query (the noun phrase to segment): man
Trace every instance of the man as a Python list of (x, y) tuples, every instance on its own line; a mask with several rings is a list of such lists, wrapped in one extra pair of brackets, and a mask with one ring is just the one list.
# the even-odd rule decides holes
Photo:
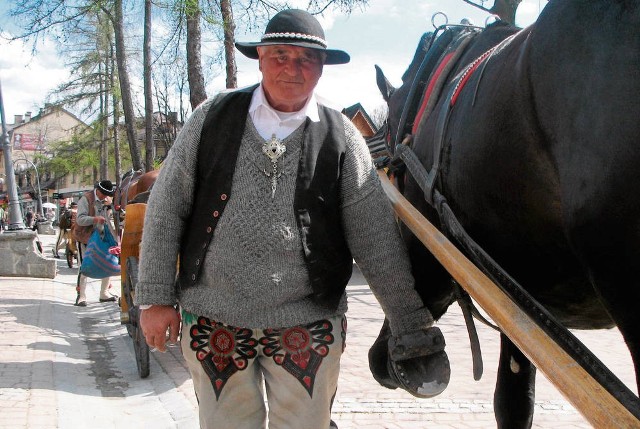
[[(52, 250), (55, 258), (59, 258), (59, 250), (65, 248), (68, 244), (72, 244), (73, 240), (71, 237), (72, 220), (74, 224), (77, 213), (77, 202), (72, 202), (69, 208), (61, 208), (62, 212), (60, 215), (58, 227), (59, 227), (59, 233), (57, 238), (55, 247)], [(75, 245), (73, 245), (74, 252), (75, 254)]]
[[(181, 347), (192, 376), (199, 403), (201, 428), (264, 428), (266, 419), (263, 382), (266, 387), (270, 428), (329, 428), (331, 404), (336, 393), (340, 358), (345, 345), (347, 300), (345, 290), (355, 258), (390, 320), (394, 336), (425, 330), (434, 322), (415, 291), (408, 261), (390, 205), (383, 193), (364, 140), (347, 118), (326, 105), (313, 93), (325, 64), (344, 64), (351, 58), (343, 51), (328, 49), (318, 20), (303, 10), (285, 10), (272, 17), (260, 42), (235, 44), (244, 55), (257, 60), (263, 77), (260, 85), (222, 94), (200, 105), (185, 125), (168, 156), (151, 193), (145, 217), (136, 301), (142, 310), (141, 324), (148, 345), (164, 352), (169, 330), (169, 341), (176, 342), (182, 320)], [(181, 255), (176, 287), (176, 255)]]
[(29, 208), (26, 213), (25, 216), (25, 224), (27, 228), (32, 228), (32, 226), (34, 218), (34, 214), (31, 208)]
[[(86, 246), (94, 229), (108, 227), (115, 238), (117, 236), (111, 223), (111, 209), (112, 199), (115, 192), (115, 187), (110, 180), (103, 180), (95, 184), (93, 191), (86, 192), (78, 201), (76, 219), (72, 231), (72, 236), (79, 244), (79, 262), (82, 263), (82, 256), (86, 250)], [(84, 274), (79, 274), (75, 306), (87, 307), (86, 286), (87, 278)], [(110, 277), (101, 279), (101, 288), (99, 298), (99, 302), (115, 302), (117, 298), (109, 293), (110, 283)]]
[(5, 209), (1, 206), (0, 207), (0, 232), (3, 232), (5, 229), (6, 217), (6, 213)]

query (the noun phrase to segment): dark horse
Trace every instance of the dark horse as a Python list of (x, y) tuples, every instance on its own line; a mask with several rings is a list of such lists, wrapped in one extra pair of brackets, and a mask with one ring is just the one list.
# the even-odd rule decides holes
[[(455, 62), (446, 47), (463, 32), (475, 32), (469, 28), (449, 29), (436, 38), (429, 52), (425, 46), (430, 37), (424, 37), (398, 89), (392, 87), (378, 68), (378, 85), (390, 109), (384, 135), (391, 154), (408, 133), (412, 136), (410, 145), (425, 169), (432, 171), (433, 188), (422, 189), (409, 173), (398, 184), (405, 196), (437, 226), (442, 227), (437, 211), (429, 202), (436, 192), (443, 196), (468, 234), (567, 329), (599, 329), (617, 326), (630, 350), (639, 386), (640, 362), (640, 112), (640, 0), (550, 0), (535, 24), (521, 30), (499, 22), (476, 32)], [(528, 428), (532, 425), (536, 369), (505, 335), (501, 335), (501, 351), (494, 405), (499, 428)], [(410, 232), (403, 231), (412, 258), (416, 287), (435, 318), (440, 318), (455, 297), (449, 275)], [(439, 47), (451, 67), (436, 62), (426, 68), (442, 75), (434, 82), (418, 72), (421, 62)], [(420, 99), (426, 93), (431, 93), (431, 102)], [(373, 360), (372, 369), (385, 367)]]

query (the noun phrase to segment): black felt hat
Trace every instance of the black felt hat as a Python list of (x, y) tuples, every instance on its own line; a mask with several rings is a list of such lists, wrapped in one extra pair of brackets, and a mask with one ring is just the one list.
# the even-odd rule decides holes
[(98, 190), (102, 193), (107, 196), (114, 196), (115, 192), (115, 187), (111, 181), (109, 180), (103, 180), (99, 182), (95, 186), (97, 190)]
[(252, 59), (258, 59), (257, 46), (278, 45), (285, 44), (320, 50), (326, 54), (326, 59), (325, 64), (344, 64), (350, 62), (350, 55), (343, 51), (332, 49), (328, 49), (323, 29), (317, 19), (312, 15), (304, 10), (294, 9), (289, 9), (277, 13), (268, 23), (260, 42), (237, 42), (235, 45), (240, 52)]

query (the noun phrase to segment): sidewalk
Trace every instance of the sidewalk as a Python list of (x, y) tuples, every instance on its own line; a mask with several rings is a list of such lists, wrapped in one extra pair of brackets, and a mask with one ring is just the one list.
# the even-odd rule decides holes
[[(177, 347), (171, 347), (168, 353), (151, 353), (151, 376), (143, 380), (138, 377), (131, 341), (119, 320), (119, 308), (115, 303), (98, 303), (99, 281), (90, 281), (88, 285), (88, 308), (74, 307), (77, 268), (69, 269), (64, 260), (59, 259), (56, 279), (0, 278), (0, 428), (178, 428), (193, 429), (198, 427), (197, 404), (190, 379)], [(485, 373), (481, 381), (475, 382), (472, 377), (468, 340), (461, 315), (456, 306), (438, 323), (445, 336), (452, 369), (451, 383), (444, 393), (433, 399), (417, 399), (403, 391), (386, 389), (378, 385), (369, 374), (367, 352), (382, 324), (382, 312), (360, 274), (356, 272), (348, 288), (349, 302), (347, 345), (343, 359), (341, 378), (332, 417), (341, 429), (422, 428), (491, 428), (496, 426), (492, 408), (492, 400), (497, 364), (498, 334), (483, 326), (478, 326), (484, 360)], [(587, 428), (591, 427), (539, 372), (537, 388), (534, 428)], [(635, 391), (633, 370), (629, 356), (617, 330), (575, 333), (608, 367)], [(56, 236), (41, 236), (45, 255), (50, 255)], [(114, 289), (119, 291), (120, 281), (113, 281)]]

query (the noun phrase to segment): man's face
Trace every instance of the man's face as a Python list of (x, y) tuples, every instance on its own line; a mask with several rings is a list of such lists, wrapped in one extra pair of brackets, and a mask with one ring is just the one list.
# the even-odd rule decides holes
[(103, 203), (108, 204), (110, 204), (112, 200), (112, 197), (108, 196), (100, 191), (99, 189), (96, 189), (96, 194), (99, 200), (103, 201)]
[(258, 47), (259, 61), (259, 66), (263, 76), (262, 82), (265, 93), (269, 103), (274, 109), (285, 112), (299, 111), (304, 105), (312, 93), (322, 74), (324, 58), (322, 53), (318, 50), (288, 45), (271, 45)]

